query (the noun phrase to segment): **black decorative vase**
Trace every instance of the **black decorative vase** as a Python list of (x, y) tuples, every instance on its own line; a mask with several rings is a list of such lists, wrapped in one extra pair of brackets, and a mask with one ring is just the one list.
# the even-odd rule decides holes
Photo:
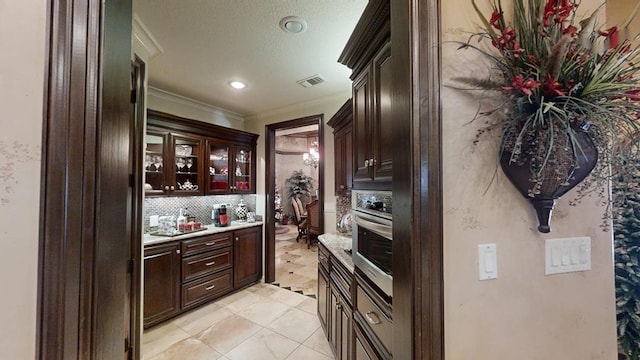
[[(575, 136), (573, 142), (563, 130), (557, 131), (552, 142), (547, 141), (543, 134), (548, 133), (547, 129), (539, 129), (537, 133), (523, 137), (519, 153), (514, 156), (513, 149), (513, 138), (519, 133), (515, 130), (510, 137), (508, 132), (503, 139), (503, 149), (500, 160), (501, 167), (508, 178), (524, 197), (528, 198), (532, 203), (536, 211), (539, 223), (538, 230), (543, 233), (547, 233), (551, 231), (550, 223), (552, 211), (556, 200), (584, 180), (591, 172), (597, 163), (598, 153), (596, 146), (588, 133), (588, 125), (583, 125), (581, 130), (574, 131)], [(547, 153), (548, 147), (552, 147), (551, 152)]]

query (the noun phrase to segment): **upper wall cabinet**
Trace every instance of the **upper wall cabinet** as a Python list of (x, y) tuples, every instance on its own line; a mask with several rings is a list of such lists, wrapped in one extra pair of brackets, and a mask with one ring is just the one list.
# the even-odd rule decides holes
[(255, 174), (254, 148), (246, 144), (236, 143), (231, 143), (217, 139), (208, 139), (207, 144), (208, 178), (206, 192), (210, 194), (239, 193), (255, 193)]
[(350, 194), (353, 186), (353, 120), (352, 112), (353, 106), (350, 98), (336, 113), (328, 122), (327, 124), (333, 128), (334, 140), (335, 176), (335, 194), (343, 196)]
[(338, 61), (352, 69), (353, 91), (353, 189), (364, 189), (390, 190), (393, 170), (393, 137), (391, 113), (391, 54), (390, 31), (390, 6), (388, 0), (371, 0), (363, 14)]
[(147, 131), (145, 139), (145, 195), (150, 196), (185, 196), (238, 193), (255, 193), (255, 152), (258, 135), (176, 116), (148, 109), (147, 124)]

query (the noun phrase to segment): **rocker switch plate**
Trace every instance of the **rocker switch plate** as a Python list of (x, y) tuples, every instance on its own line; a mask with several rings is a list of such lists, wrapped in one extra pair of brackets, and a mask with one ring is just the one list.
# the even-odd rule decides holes
[(591, 241), (590, 237), (576, 237), (572, 238), (567, 238), (549, 239), (545, 240), (545, 275), (549, 275), (562, 273), (582, 271), (586, 271), (591, 269)]
[(478, 244), (478, 250), (479, 280), (487, 280), (496, 279), (498, 274), (497, 269), (497, 249), (496, 244)]

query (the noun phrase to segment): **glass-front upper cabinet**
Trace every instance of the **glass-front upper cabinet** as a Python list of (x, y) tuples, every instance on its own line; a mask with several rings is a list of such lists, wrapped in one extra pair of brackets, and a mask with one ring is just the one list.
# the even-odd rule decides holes
[(171, 195), (198, 195), (203, 193), (202, 186), (203, 177), (202, 172), (202, 142), (200, 138), (181, 135), (175, 135), (168, 133), (149, 130), (145, 137), (145, 183), (144, 187), (146, 196)]
[(150, 132), (148, 132), (145, 137), (145, 160), (144, 164), (145, 176), (145, 182), (144, 187), (146, 195), (161, 195), (165, 193), (166, 177), (165, 145), (166, 135)]
[(206, 182), (207, 188), (206, 192), (210, 194), (224, 194), (229, 192), (230, 188), (229, 166), (230, 164), (229, 160), (230, 146), (229, 144), (222, 142), (215, 141), (211, 139), (207, 141), (208, 145), (208, 181)]
[(233, 158), (235, 163), (234, 172), (234, 180), (232, 187), (233, 192), (240, 193), (254, 193), (254, 185), (252, 181), (254, 168), (252, 151), (250, 147), (236, 145), (232, 148), (234, 149), (234, 154)]
[(210, 139), (207, 141), (209, 172), (209, 179), (206, 192), (209, 194), (254, 193), (254, 183), (252, 175), (254, 171), (253, 156), (254, 155), (251, 147), (219, 141), (214, 139)]
[(202, 139), (179, 135), (171, 135), (174, 159), (175, 175), (171, 184), (172, 189), (176, 194), (185, 195), (197, 195), (202, 193), (202, 181), (203, 177), (201, 157), (202, 151)]

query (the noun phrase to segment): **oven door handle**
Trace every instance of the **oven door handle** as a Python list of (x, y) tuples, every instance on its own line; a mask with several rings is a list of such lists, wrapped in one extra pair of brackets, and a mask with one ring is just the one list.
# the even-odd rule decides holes
[(365, 228), (387, 239), (392, 240), (392, 227), (390, 226), (371, 221), (363, 219), (363, 218), (356, 216), (355, 220), (357, 225)]

